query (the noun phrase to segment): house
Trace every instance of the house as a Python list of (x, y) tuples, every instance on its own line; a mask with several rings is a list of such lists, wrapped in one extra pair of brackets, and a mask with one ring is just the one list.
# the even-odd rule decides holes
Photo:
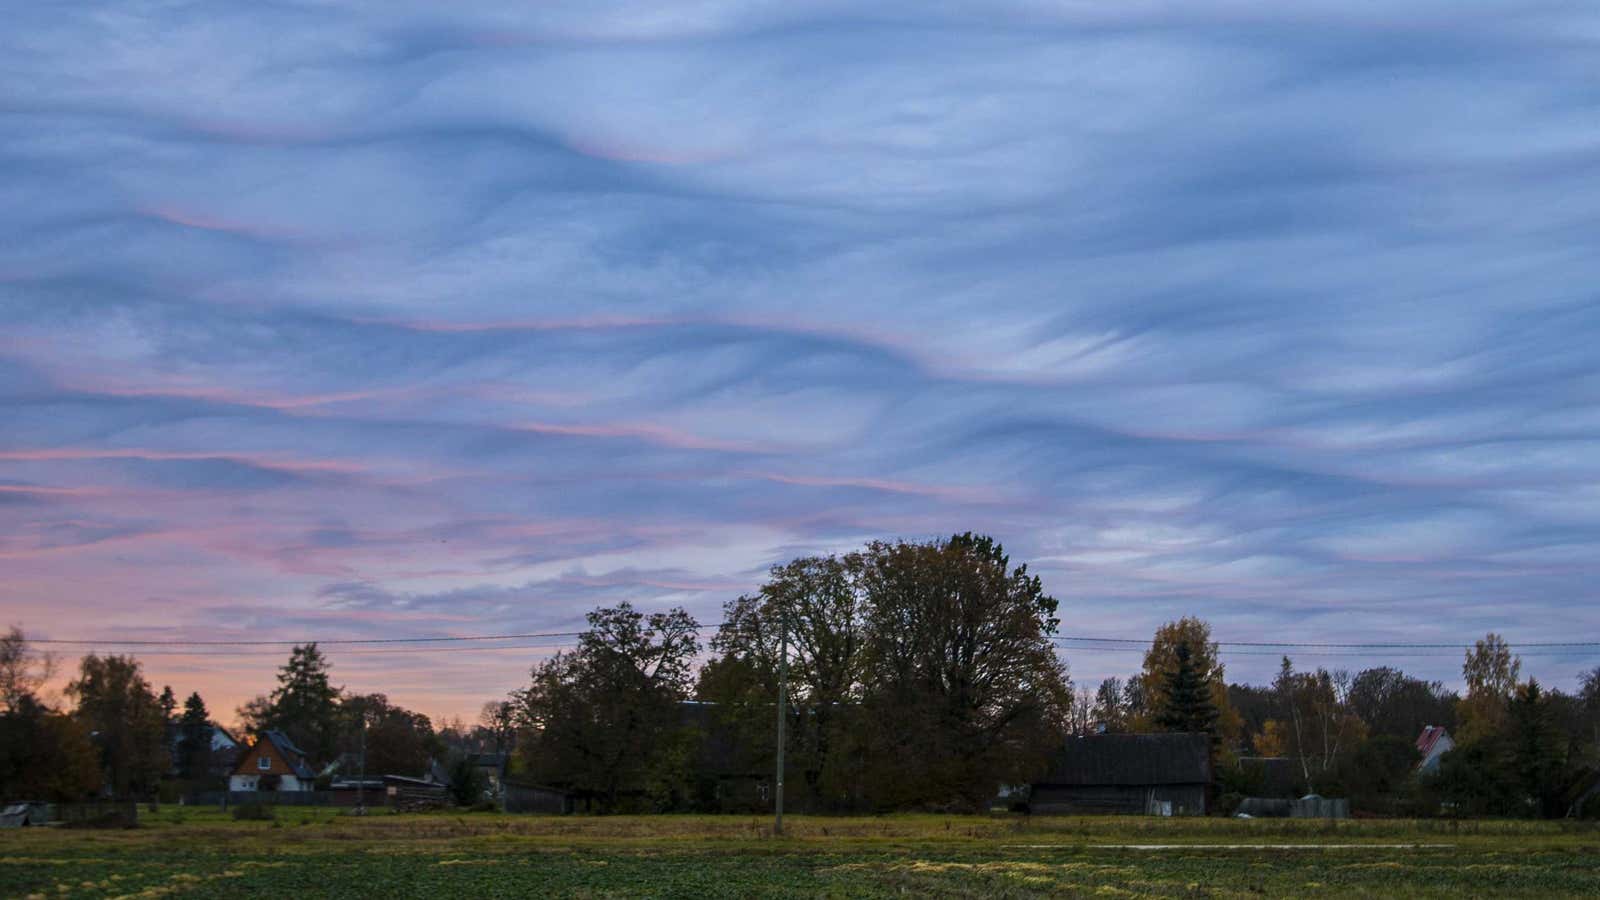
[(1206, 808), (1206, 794), (1212, 779), (1209, 735), (1202, 733), (1165, 733), (1161, 734), (1106, 734), (1069, 738), (1046, 775), (1032, 785), (1029, 807), (1033, 813), (1143, 813), (1165, 815), (1204, 815)]
[(241, 753), (229, 779), (229, 790), (236, 792), (261, 791), (311, 791), (316, 775), (308, 764), (304, 752), (298, 749), (281, 731), (272, 730), (262, 733), (248, 749)]
[(1430, 726), (1425, 727), (1416, 742), (1416, 747), (1421, 757), (1416, 769), (1420, 774), (1433, 775), (1438, 773), (1441, 757), (1456, 746), (1453, 740), (1443, 726)]

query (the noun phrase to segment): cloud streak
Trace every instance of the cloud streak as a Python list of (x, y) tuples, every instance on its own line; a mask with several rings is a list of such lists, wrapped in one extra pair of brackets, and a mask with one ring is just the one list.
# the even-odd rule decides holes
[[(1587, 77), (1600, 19), (1589, 3), (1512, 1), (1463, 14), (1450, 3), (1236, 3), (893, 5), (705, 3), (672, 12), (651, 4), (221, 6), (37, 5), (0, 36), (0, 422), (0, 608), (33, 631), (69, 636), (249, 634), (263, 639), (568, 629), (595, 603), (685, 604), (707, 622), (775, 562), (877, 539), (988, 530), (1044, 577), (1072, 633), (1143, 636), (1174, 615), (1201, 614), (1232, 639), (1466, 640), (1492, 627), (1520, 640), (1555, 640), (1599, 626), (1592, 585), (1600, 582), (1600, 304), (1595, 299), (1600, 104)], [(352, 684), (434, 712), (466, 712), (521, 680), (535, 651), (440, 657), (427, 680), (405, 656), (333, 656)], [(150, 669), (224, 708), (270, 686), (271, 660), (150, 657)], [(1136, 656), (1072, 651), (1080, 680), (1127, 672)], [(1534, 668), (1561, 687), (1594, 659), (1558, 657)], [(1384, 661), (1450, 680), (1454, 659), (1399, 659)], [(1230, 674), (1264, 679), (1275, 660), (1239, 657)]]

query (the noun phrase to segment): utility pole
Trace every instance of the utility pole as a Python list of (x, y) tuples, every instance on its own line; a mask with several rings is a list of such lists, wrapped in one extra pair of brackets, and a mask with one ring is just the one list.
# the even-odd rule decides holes
[(366, 766), (367, 712), (364, 706), (361, 711), (361, 732), (360, 755), (361, 759), (360, 776), (358, 783), (358, 794), (357, 815), (365, 815), (364, 796), (364, 791), (366, 779)]
[(775, 813), (774, 835), (783, 835), (784, 772), (787, 659), (787, 622), (784, 607), (780, 605), (779, 613), (780, 627), (780, 644), (776, 733)]

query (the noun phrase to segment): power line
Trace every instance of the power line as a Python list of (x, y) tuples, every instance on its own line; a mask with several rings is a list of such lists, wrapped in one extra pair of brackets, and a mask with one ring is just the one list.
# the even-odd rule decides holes
[[(27, 639), (32, 644), (101, 646), (195, 647), (199, 646), (244, 647), (262, 646), (289, 647), (313, 643), (324, 646), (431, 644), (581, 637), (585, 632), (569, 631), (399, 638), (346, 638), (290, 640), (144, 639)], [(1346, 650), (1395, 650), (1440, 649), (1456, 651), (1471, 650), (1474, 645), (1469, 643), (1369, 642), (1219, 641), (1211, 642), (1221, 647), (1271, 648)], [(1121, 638), (1079, 635), (1054, 635), (1049, 638), (1057, 642), (1150, 646), (1150, 638)], [(1559, 642), (1508, 642), (1512, 648), (1600, 648), (1600, 641), (1563, 641)], [(699, 625), (695, 631), (718, 629), (720, 625)]]
[(315, 643), (320, 646), (462, 642), (529, 639), (555, 637), (578, 637), (586, 632), (543, 632), (489, 635), (447, 636), (407, 638), (268, 640), (201, 640), (179, 639), (152, 640), (118, 639), (26, 639), (31, 644), (121, 646), (297, 646)]

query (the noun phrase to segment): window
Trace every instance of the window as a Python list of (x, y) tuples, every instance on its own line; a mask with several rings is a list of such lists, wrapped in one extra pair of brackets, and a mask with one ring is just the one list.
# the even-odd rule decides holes
[(264, 771), (271, 769), (271, 759), (266, 755), (261, 755), (258, 759), (258, 769)]

